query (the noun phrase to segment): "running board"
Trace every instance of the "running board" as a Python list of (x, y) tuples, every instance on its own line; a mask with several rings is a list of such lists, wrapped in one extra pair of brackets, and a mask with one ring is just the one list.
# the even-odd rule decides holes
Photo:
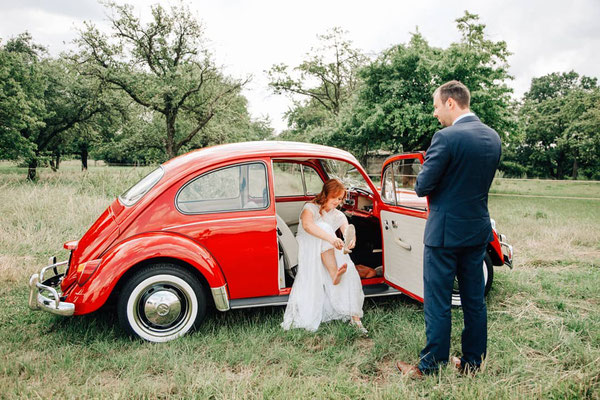
[[(289, 295), (283, 295), (279, 296), (271, 296), (235, 299), (231, 299), (229, 303), (231, 309), (237, 309), (272, 306), (281, 306), (286, 305), (289, 297)], [(376, 284), (374, 285), (363, 286), (363, 291), (366, 297), (374, 297), (396, 295), (403, 293), (385, 284)]]

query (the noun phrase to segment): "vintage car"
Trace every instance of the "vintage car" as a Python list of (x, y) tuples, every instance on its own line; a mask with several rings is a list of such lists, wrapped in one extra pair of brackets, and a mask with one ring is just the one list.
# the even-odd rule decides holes
[[(29, 307), (65, 316), (92, 313), (107, 303), (115, 304), (120, 324), (131, 334), (152, 342), (164, 342), (181, 336), (202, 322), (209, 306), (221, 311), (249, 307), (285, 305), (295, 276), (298, 248), (295, 236), (302, 207), (318, 193), (326, 179), (337, 176), (349, 188), (342, 209), (356, 229), (357, 244), (351, 255), (355, 263), (381, 269), (382, 275), (362, 280), (365, 296), (385, 296), (403, 293), (419, 301), (423, 298), (422, 260), (424, 227), (428, 213), (426, 198), (418, 198), (412, 188), (424, 158), (423, 152), (390, 157), (383, 163), (381, 181), (376, 186), (353, 155), (335, 148), (305, 143), (261, 141), (221, 145), (193, 151), (164, 163), (116, 199), (78, 241), (65, 242), (64, 246), (70, 253), (69, 261), (53, 262), (30, 277)], [(512, 249), (503, 235), (497, 234), (493, 220), (494, 240), (489, 243), (483, 266), (487, 293), (493, 281), (493, 265), (512, 264)], [(453, 299), (454, 304), (461, 304), (457, 289)]]

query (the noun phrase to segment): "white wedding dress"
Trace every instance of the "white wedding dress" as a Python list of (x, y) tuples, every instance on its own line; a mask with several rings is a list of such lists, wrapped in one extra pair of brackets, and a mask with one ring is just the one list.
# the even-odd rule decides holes
[[(322, 322), (339, 319), (348, 321), (353, 315), (362, 318), (363, 314), (362, 308), (364, 299), (360, 278), (354, 264), (348, 255), (339, 250), (335, 249), (335, 254), (338, 267), (347, 262), (347, 271), (342, 276), (338, 285), (333, 285), (332, 279), (322, 262), (321, 257), (322, 252), (332, 248), (331, 244), (314, 236), (309, 234), (304, 230), (301, 221), (298, 227), (297, 239), (299, 247), (298, 270), (291, 290), (281, 326), (286, 330), (293, 328), (302, 328), (312, 331), (316, 331)], [(314, 222), (322, 229), (332, 234), (347, 220), (344, 214), (336, 208), (320, 216), (318, 204), (307, 203), (302, 210), (308, 209), (313, 215)]]

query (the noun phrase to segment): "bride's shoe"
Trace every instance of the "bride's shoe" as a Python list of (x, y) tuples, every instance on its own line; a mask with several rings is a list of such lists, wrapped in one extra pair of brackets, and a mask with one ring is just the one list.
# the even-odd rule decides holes
[(355, 242), (356, 240), (356, 231), (354, 225), (350, 224), (346, 227), (344, 234), (344, 246), (342, 250), (344, 255), (345, 254), (352, 253), (352, 252), (353, 251), (348, 248), (353, 241)]
[(368, 330), (365, 328), (360, 320), (356, 321), (352, 319), (350, 321), (350, 325), (354, 326), (363, 336), (368, 336)]

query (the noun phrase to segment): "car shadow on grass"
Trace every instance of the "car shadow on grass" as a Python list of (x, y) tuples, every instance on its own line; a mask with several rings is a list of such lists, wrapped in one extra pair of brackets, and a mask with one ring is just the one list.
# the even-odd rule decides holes
[[(40, 334), (49, 337), (52, 342), (67, 344), (87, 345), (100, 342), (143, 342), (142, 340), (130, 336), (120, 327), (115, 308), (111, 306), (106, 306), (95, 312), (90, 314), (66, 318), (57, 316), (49, 316), (47, 325), (42, 327)], [(270, 306), (242, 309), (237, 309), (221, 312), (214, 310), (208, 311), (204, 320), (197, 328), (194, 335), (223, 335), (226, 331), (228, 335), (271, 334), (277, 336), (285, 334), (280, 325), (282, 323), (285, 306)], [(403, 314), (408, 310), (418, 313), (422, 312), (422, 303), (405, 296), (400, 295), (376, 298), (365, 298), (363, 322), (369, 324), (370, 319), (380, 320), (382, 316), (394, 317), (397, 312)], [(328, 323), (321, 326), (318, 333), (344, 335), (354, 331), (350, 328), (346, 330), (345, 324)], [(344, 328), (338, 327), (344, 324)]]

